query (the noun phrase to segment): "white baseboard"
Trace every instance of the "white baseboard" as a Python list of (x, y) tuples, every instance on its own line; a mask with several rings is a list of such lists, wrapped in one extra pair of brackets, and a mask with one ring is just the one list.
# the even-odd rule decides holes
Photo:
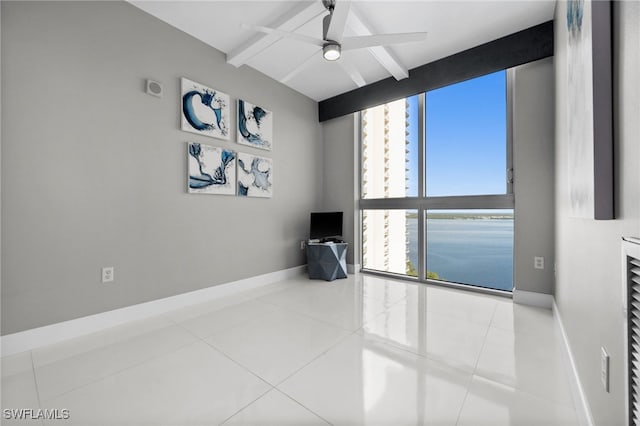
[(513, 299), (514, 303), (531, 306), (544, 308), (551, 309), (553, 305), (553, 296), (549, 294), (538, 293), (514, 289), (513, 292)]
[(1, 356), (6, 356), (20, 353), (99, 331), (134, 321), (152, 317), (178, 309), (260, 287), (300, 275), (305, 269), (306, 265), (295, 267), (206, 288), (161, 299), (151, 301), (101, 313), (3, 336), (0, 339)]
[(353, 274), (358, 273), (361, 269), (361, 268), (360, 264), (347, 264), (347, 273), (349, 274)]
[(588, 402), (582, 386), (575, 361), (562, 320), (560, 313), (554, 299), (552, 303), (554, 322), (556, 328), (556, 332), (560, 334), (563, 346), (562, 352), (565, 363), (569, 369), (570, 386), (577, 415), (580, 426), (594, 426), (594, 422)]

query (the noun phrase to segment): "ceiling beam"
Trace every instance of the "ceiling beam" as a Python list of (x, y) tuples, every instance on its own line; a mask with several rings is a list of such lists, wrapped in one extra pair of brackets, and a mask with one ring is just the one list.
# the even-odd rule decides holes
[(554, 41), (553, 20), (544, 23), (420, 66), (410, 70), (410, 77), (401, 81), (397, 81), (390, 77), (319, 102), (318, 107), (320, 122), (345, 115), (388, 102), (487, 74), (552, 56), (554, 52)]
[[(310, 21), (326, 11), (321, 2), (315, 1), (313, 2), (303, 2), (292, 8), (268, 25), (268, 27), (274, 28), (280, 30), (292, 32)], [(226, 56), (226, 62), (234, 66), (238, 67), (244, 64), (254, 56), (282, 38), (279, 34), (257, 34), (241, 45), (230, 51)]]
[(308, 57), (302, 62), (297, 66), (290, 71), (283, 77), (279, 79), (279, 82), (285, 84), (289, 82), (293, 78), (306, 68), (316, 56), (320, 54), (319, 51), (315, 51), (313, 54)]
[[(373, 47), (367, 49), (379, 63), (397, 80), (408, 78), (409, 74), (408, 69), (400, 61), (389, 49), (382, 46)], [(348, 22), (349, 27), (356, 35), (361, 36), (372, 35), (375, 33), (372, 27), (363, 20), (357, 11), (355, 7), (351, 6), (351, 13)]]
[(362, 75), (354, 65), (350, 62), (346, 61), (343, 57), (337, 61), (338, 63), (349, 76), (353, 82), (358, 86), (356, 87), (362, 87), (366, 85), (366, 81)]

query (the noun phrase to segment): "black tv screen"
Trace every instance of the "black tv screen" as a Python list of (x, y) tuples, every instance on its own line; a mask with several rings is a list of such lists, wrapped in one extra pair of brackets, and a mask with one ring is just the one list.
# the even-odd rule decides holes
[(310, 239), (319, 239), (333, 237), (342, 237), (343, 212), (312, 212), (310, 216)]

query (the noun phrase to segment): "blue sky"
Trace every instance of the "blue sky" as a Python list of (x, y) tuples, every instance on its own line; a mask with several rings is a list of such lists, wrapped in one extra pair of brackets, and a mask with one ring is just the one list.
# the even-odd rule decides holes
[[(506, 71), (495, 73), (427, 92), (425, 105), (426, 115), (426, 132), (427, 150), (426, 154), (427, 196), (495, 194), (506, 193)], [(417, 195), (418, 111), (416, 95), (409, 99), (409, 116), (410, 149), (408, 197)]]

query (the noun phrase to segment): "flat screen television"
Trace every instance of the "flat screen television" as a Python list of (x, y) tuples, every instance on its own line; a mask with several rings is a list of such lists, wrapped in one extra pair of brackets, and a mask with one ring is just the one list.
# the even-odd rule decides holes
[(341, 237), (342, 236), (343, 216), (343, 212), (312, 212), (310, 216), (310, 239), (321, 239)]

